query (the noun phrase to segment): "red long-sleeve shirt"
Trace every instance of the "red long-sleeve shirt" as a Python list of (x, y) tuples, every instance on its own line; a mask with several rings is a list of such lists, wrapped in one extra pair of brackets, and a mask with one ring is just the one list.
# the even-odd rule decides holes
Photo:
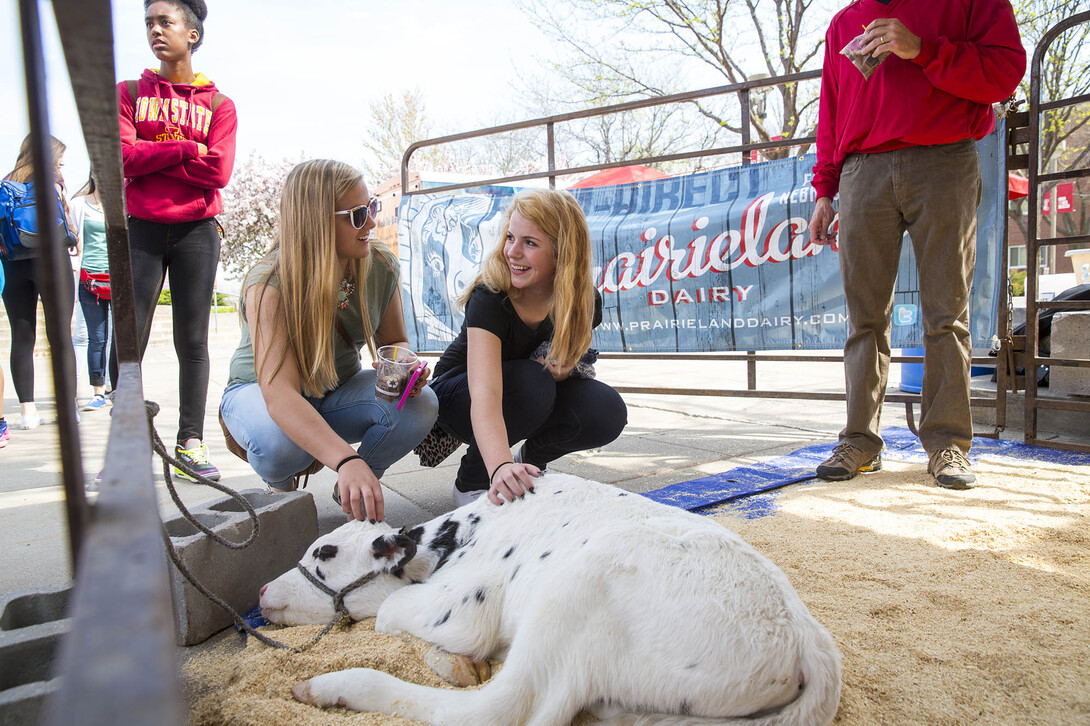
[[(149, 68), (138, 80), (135, 101), (125, 80), (117, 85), (117, 90), (127, 209), (132, 216), (149, 221), (171, 223), (192, 221), (214, 216), (222, 209), (220, 191), (229, 181), (235, 157), (236, 111), (232, 101), (225, 96), (213, 112), (212, 105), (218, 90), (212, 82), (199, 73), (191, 84), (171, 83)], [(206, 155), (199, 155), (198, 142), (209, 148)]]
[[(990, 104), (1005, 100), (1014, 92), (1026, 69), (1026, 56), (1009, 0), (944, 0), (938, 3), (921, 0), (894, 0), (887, 5), (875, 0), (858, 0), (837, 13), (828, 27), (821, 86), (813, 185), (819, 197), (833, 197), (838, 191), (841, 166), (848, 153), (875, 153), (911, 147), (951, 143), (969, 138), (980, 139), (992, 131), (996, 121)], [(922, 41), (919, 55), (910, 61), (890, 54), (868, 79), (839, 51), (876, 18), (897, 18)]]

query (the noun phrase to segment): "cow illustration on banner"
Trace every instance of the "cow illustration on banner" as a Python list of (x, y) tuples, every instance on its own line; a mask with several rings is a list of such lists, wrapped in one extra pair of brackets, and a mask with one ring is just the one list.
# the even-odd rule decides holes
[[(849, 329), (836, 247), (809, 244), (808, 222), (816, 199), (810, 183), (813, 154), (794, 158), (621, 185), (571, 190), (588, 218), (594, 254), (594, 281), (603, 298), (603, 322), (595, 332), (594, 346), (602, 351), (669, 352), (841, 349)], [(416, 194), (403, 198), (397, 227), (409, 342), (419, 351), (441, 351), (459, 331), (463, 317), (453, 301), (472, 279), (485, 252), (498, 242), (503, 213), (517, 188), (492, 186), (441, 194)], [(1002, 239), (1006, 169), (1000, 150), (1001, 128), (978, 144), (985, 193), (978, 211), (977, 259), (971, 309), (971, 332), (974, 347), (987, 347), (996, 330), (1003, 272)], [(892, 347), (916, 347), (922, 344), (918, 281), (910, 240), (905, 239), (893, 301)]]

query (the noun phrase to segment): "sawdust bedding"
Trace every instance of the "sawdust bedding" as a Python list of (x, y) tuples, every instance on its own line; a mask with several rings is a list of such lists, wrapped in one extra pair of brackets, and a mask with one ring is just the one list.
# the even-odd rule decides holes
[[(836, 725), (1090, 724), (1090, 571), (1090, 468), (993, 458), (974, 465), (981, 486), (968, 492), (951, 492), (935, 487), (920, 465), (887, 461), (883, 471), (839, 483), (814, 482), (768, 495), (775, 516), (747, 519), (743, 508), (724, 508), (710, 515), (739, 534), (783, 569), (817, 619), (831, 631), (844, 657), (843, 692)], [(191, 726), (241, 726), (414, 723), (401, 718), (310, 707), (291, 700), (290, 685), (320, 673), (352, 667), (374, 667), (419, 684), (449, 688), (423, 664), (427, 643), (375, 633), (371, 619), (329, 634), (318, 646), (301, 655), (271, 649), (252, 640), (242, 648), (234, 638), (187, 662), (184, 672), (190, 697)], [(276, 629), (271, 635), (291, 644), (307, 642), (319, 627)], [(576, 724), (594, 722), (582, 715)]]

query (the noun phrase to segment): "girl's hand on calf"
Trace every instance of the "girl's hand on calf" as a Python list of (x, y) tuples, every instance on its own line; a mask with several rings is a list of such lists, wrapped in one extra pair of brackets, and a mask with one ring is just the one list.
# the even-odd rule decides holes
[(358, 520), (384, 521), (384, 506), (381, 485), (368, 466), (362, 459), (354, 459), (341, 466), (337, 482), (343, 511)]
[(488, 498), (494, 505), (502, 505), (505, 500), (509, 502), (522, 497), (527, 493), (534, 493), (534, 480), (542, 475), (540, 469), (532, 464), (520, 463), (508, 463), (501, 466), (495, 473), (488, 492)]

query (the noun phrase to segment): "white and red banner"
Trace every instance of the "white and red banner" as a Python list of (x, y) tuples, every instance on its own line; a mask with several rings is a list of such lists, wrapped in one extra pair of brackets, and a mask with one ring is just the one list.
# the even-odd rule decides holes
[[(594, 346), (603, 351), (663, 352), (839, 349), (847, 336), (847, 317), (835, 245), (825, 248), (808, 243), (808, 222), (815, 200), (809, 177), (815, 157), (808, 156), (628, 184), (572, 190), (588, 217), (594, 249), (594, 279), (604, 301), (604, 323), (595, 331)], [(486, 187), (446, 194), (414, 195), (402, 200), (398, 232), (407, 325), (412, 346), (421, 351), (441, 351), (459, 331), (463, 318), (452, 302), (473, 277), (485, 250), (498, 243), (502, 214), (516, 188)], [(997, 311), (1002, 275), (1001, 233), (1007, 195), (1006, 172), (999, 150), (1002, 128), (979, 143), (984, 196), (978, 212), (977, 261), (971, 313), (973, 345), (987, 347), (997, 327)], [(910, 242), (904, 241), (893, 309), (892, 346), (921, 346), (918, 282)]]

